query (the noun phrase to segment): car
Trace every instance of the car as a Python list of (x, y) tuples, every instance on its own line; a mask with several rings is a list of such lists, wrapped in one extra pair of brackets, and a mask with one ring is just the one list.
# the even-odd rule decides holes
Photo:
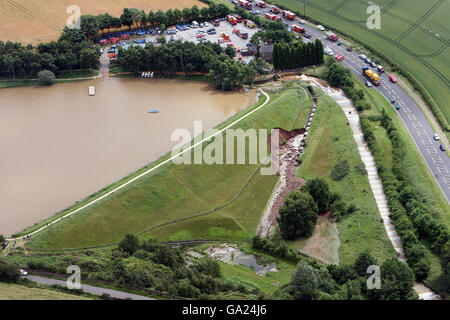
[(305, 33), (304, 32), (303, 37), (307, 38), (311, 38), (311, 35), (307, 33)]
[(201, 28), (205, 27), (204, 23), (200, 23), (199, 27)]
[(394, 99), (392, 99), (391, 102), (393, 104), (395, 104), (396, 100)]
[(368, 58), (363, 54), (360, 54), (359, 57), (360, 59), (365, 60)]
[(375, 62), (371, 62), (370, 64), (373, 68), (377, 68), (375, 67), (377, 66)]
[(317, 29), (321, 31), (325, 31), (325, 29), (322, 25), (318, 25), (317, 28)]
[(368, 81), (367, 82), (366, 80), (365, 85), (370, 88), (371, 86), (372, 88), (372, 84)]
[(383, 67), (380, 65), (378, 65), (377, 68), (380, 73), (383, 73), (385, 71)]
[(232, 0), (232, 3), (237, 5), (238, 3), (238, 1), (236, 0)]
[(104, 49), (101, 49), (100, 52), (100, 54), (103, 54), (104, 53)]
[(400, 106), (397, 104), (395, 107), (395, 108), (397, 111), (400, 110)]
[(324, 51), (324, 53), (331, 56), (332, 54), (333, 56), (333, 51), (328, 47), (326, 47)]
[(300, 22), (299, 20), (300, 24), (305, 24), (305, 20), (300, 20)]
[(389, 79), (392, 83), (396, 83), (397, 81), (397, 80), (392, 74), (391, 76), (390, 74)]
[(205, 22), (204, 25), (205, 27), (209, 27), (209, 23), (207, 22)]
[(435, 132), (433, 136), (434, 140), (439, 141), (440, 139), (439, 135), (436, 133)]
[(252, 15), (256, 15), (258, 13), (254, 10), (250, 12)]
[(441, 151), (446, 151), (446, 149), (445, 145), (441, 144), (439, 148), (440, 148)]
[(28, 272), (22, 269), (19, 270), (21, 275), (23, 276), (27, 276), (28, 274)]
[(203, 38), (206, 36), (203, 34), (198, 35), (195, 37), (198, 39)]
[(368, 58), (364, 61), (367, 61), (365, 62), (369, 64), (369, 65), (373, 62)]

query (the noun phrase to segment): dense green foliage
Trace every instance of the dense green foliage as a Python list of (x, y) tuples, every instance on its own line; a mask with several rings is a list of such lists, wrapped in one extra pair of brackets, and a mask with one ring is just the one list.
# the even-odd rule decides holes
[(4, 263), (0, 263), (0, 282), (14, 283), (18, 281), (20, 277), (20, 273), (18, 269), (18, 268), (11, 264)]
[(308, 237), (312, 235), (317, 218), (318, 208), (314, 200), (309, 193), (303, 193), (299, 191), (293, 191), (285, 200), (283, 206), (280, 207), (279, 212), (280, 217), (277, 220), (283, 238), (289, 240), (295, 239), (304, 236)]
[(119, 56), (118, 63), (123, 69), (136, 72), (142, 70), (151, 70), (162, 73), (179, 72), (183, 72), (187, 74), (194, 72), (209, 73), (216, 88), (222, 90), (230, 90), (242, 87), (244, 83), (252, 83), (256, 76), (256, 72), (252, 67), (240, 63), (234, 60), (228, 55), (226, 50), (216, 43), (202, 43), (196, 44), (189, 42), (174, 41), (160, 46), (132, 47), (127, 50), (119, 49)]
[(53, 82), (55, 78), (55, 74), (52, 72), (48, 70), (42, 70), (44, 71), (40, 71), (37, 75), (39, 84), (44, 85), (51, 85)]
[(99, 63), (99, 53), (98, 49), (93, 49), (91, 41), (87, 41), (81, 30), (71, 30), (66, 27), (62, 35), (58, 41), (54, 41), (47, 43), (41, 43), (37, 47), (30, 45), (25, 46), (19, 43), (14, 43), (10, 41), (5, 43), (0, 41), (0, 76), (9, 76), (13, 78), (20, 76), (36, 76), (41, 70), (47, 70), (57, 74), (61, 71), (65, 70), (86, 69), (88, 68), (93, 69), (97, 68)]
[(284, 43), (275, 43), (273, 53), (273, 63), (275, 69), (290, 69), (321, 64), (325, 61), (323, 57), (324, 53), (322, 42), (318, 39), (314, 43), (310, 42), (306, 43), (298, 42), (292, 44)]
[(308, 181), (305, 186), (302, 187), (302, 190), (309, 192), (313, 198), (317, 205), (319, 212), (327, 212), (330, 208), (332, 202), (331, 193), (328, 184), (323, 179), (319, 178), (315, 178)]

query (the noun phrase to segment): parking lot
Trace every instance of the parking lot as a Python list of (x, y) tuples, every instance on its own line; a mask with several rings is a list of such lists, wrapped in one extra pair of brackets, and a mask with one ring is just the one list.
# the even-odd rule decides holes
[[(183, 31), (177, 30), (177, 34), (173, 36), (175, 40), (190, 41), (195, 43), (199, 43), (197, 36), (204, 33), (206, 41), (218, 43), (219, 38), (222, 38), (222, 33), (229, 35), (231, 42), (220, 43), (222, 47), (226, 47), (228, 44), (232, 44), (236, 48), (245, 48), (253, 35), (259, 30), (257, 27), (253, 28), (249, 28), (243, 23), (239, 23), (234, 26), (227, 21), (221, 21), (219, 27), (214, 27), (212, 23), (208, 22), (209, 26), (201, 28), (191, 28), (187, 30)], [(233, 33), (233, 29), (237, 29), (243, 32), (248, 33), (248, 39), (243, 39), (237, 35)], [(216, 30), (216, 34), (211, 35), (207, 34), (207, 30), (213, 28)], [(170, 40), (170, 36), (166, 35), (166, 40)]]

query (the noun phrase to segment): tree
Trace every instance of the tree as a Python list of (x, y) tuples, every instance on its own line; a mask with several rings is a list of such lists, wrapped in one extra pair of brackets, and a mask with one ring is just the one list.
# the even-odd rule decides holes
[(366, 276), (367, 274), (367, 268), (372, 265), (376, 265), (377, 263), (376, 259), (372, 256), (368, 250), (365, 250), (359, 254), (354, 264), (354, 268), (359, 275), (362, 276)]
[(324, 63), (324, 50), (322, 42), (320, 39), (316, 39), (315, 42), (315, 48), (316, 64), (320, 64)]
[(194, 5), (191, 9), (191, 19), (193, 20), (197, 20), (200, 16), (200, 11), (196, 5)]
[(120, 251), (128, 253), (130, 255), (134, 254), (139, 248), (139, 242), (138, 237), (132, 234), (127, 234), (123, 240), (119, 243), (119, 249)]
[(277, 219), (281, 232), (282, 238), (291, 240), (304, 236), (311, 236), (316, 222), (318, 209), (316, 204), (309, 193), (304, 193), (297, 191), (293, 191), (286, 199), (283, 205), (279, 210), (280, 217)]
[(182, 11), (182, 16), (184, 21), (189, 21), (191, 18), (191, 9), (186, 7)]
[(0, 235), (0, 244), (3, 244), (5, 242), (5, 238), (1, 233)]
[(414, 298), (414, 293), (413, 289), (414, 281), (414, 276), (413, 271), (409, 268), (407, 264), (402, 262), (395, 258), (390, 259), (385, 261), (381, 267), (381, 298), (391, 300), (402, 300)]
[(82, 15), (81, 18), (80, 23), (81, 29), (84, 34), (86, 38), (91, 39), (97, 36), (101, 26), (98, 18), (94, 16), (90, 15)]
[(93, 49), (87, 48), (80, 50), (80, 64), (83, 68), (87, 68), (92, 69), (98, 66), (99, 62), (99, 56), (97, 51)]
[(0, 282), (12, 283), (16, 283), (19, 279), (20, 277), (20, 273), (18, 269), (18, 268), (11, 264), (0, 264)]
[(288, 292), (297, 300), (311, 300), (315, 299), (318, 295), (319, 281), (318, 271), (303, 261), (300, 261), (296, 269), (293, 274), (291, 281), (288, 287)]
[(38, 76), (37, 74), (39, 84), (44, 85), (48, 85), (46, 86), (53, 84), (53, 83), (55, 79), (55, 74), (52, 72), (48, 70), (43, 70), (38, 73)]
[(328, 184), (324, 180), (320, 178), (314, 178), (306, 183), (306, 184), (303, 188), (304, 191), (308, 191), (310, 193), (317, 205), (319, 212), (326, 212), (330, 209), (331, 195)]
[(129, 8), (124, 8), (122, 15), (120, 16), (121, 24), (129, 27), (130, 30), (133, 23), (133, 17), (132, 13)]

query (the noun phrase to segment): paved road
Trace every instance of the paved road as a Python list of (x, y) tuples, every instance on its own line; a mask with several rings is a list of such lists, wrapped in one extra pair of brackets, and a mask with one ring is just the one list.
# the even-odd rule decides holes
[[(398, 113), (408, 130), (429, 169), (431, 174), (435, 179), (447, 200), (450, 204), (450, 159), (447, 154), (439, 149), (440, 142), (433, 139), (434, 132), (421, 109), (401, 87), (396, 84), (391, 83), (388, 79), (388, 75), (382, 73), (382, 85), (373, 89), (379, 91), (389, 102), (394, 98), (401, 107)], [(302, 26), (312, 37), (304, 41), (313, 41), (317, 38), (321, 39), (325, 47), (330, 47), (334, 52), (346, 56), (342, 64), (347, 67), (361, 80), (366, 81), (362, 74), (362, 67), (369, 67), (359, 56), (357, 52), (347, 52), (344, 45), (338, 46), (336, 42), (328, 40), (325, 34), (314, 28), (312, 24), (308, 23)], [(260, 16), (264, 16), (265, 13), (270, 11), (269, 7), (263, 9), (254, 6), (254, 10), (258, 10)], [(282, 20), (290, 25), (295, 24), (300, 25), (298, 21)]]
[[(109, 289), (87, 285), (82, 285), (82, 290), (88, 293), (97, 295), (108, 294), (113, 298), (124, 299), (130, 298), (133, 300), (157, 300), (148, 297), (120, 291)], [(54, 285), (67, 286), (65, 281), (48, 278), (37, 276), (29, 275), (25, 278), (41, 284), (50, 285)]]

